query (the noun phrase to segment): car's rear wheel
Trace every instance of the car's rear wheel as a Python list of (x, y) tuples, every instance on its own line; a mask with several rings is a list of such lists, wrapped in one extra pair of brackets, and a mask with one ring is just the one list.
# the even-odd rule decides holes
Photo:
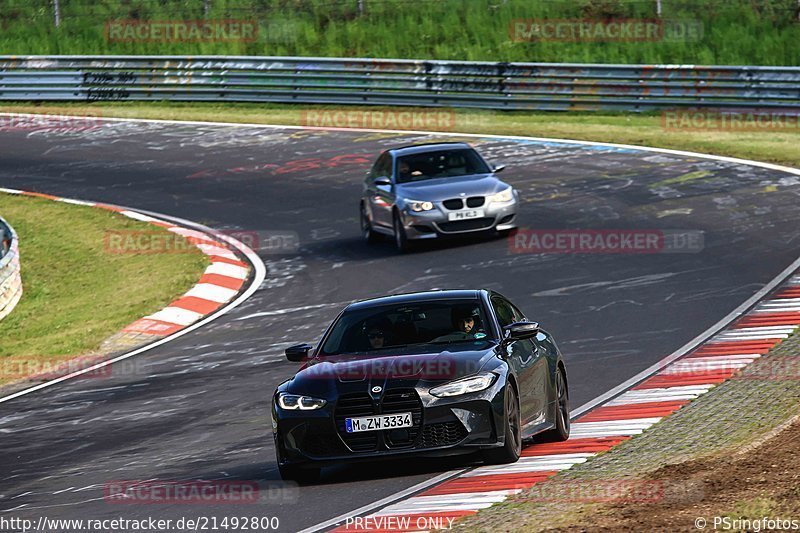
[(395, 246), (400, 253), (404, 253), (410, 250), (410, 244), (407, 237), (399, 216), (397, 212), (395, 212), (393, 218), (393, 224), (395, 240)]
[(362, 234), (364, 239), (367, 243), (372, 244), (378, 241), (379, 235), (373, 229), (370, 221), (367, 215), (366, 210), (363, 204), (360, 207), (360, 222)]
[(505, 424), (505, 442), (504, 447), (485, 451), (484, 456), (485, 462), (491, 464), (503, 464), (516, 462), (519, 458), (521, 454), (522, 444), (521, 419), (518, 396), (512, 385), (508, 384), (506, 387), (504, 404), (505, 404), (504, 414)]
[(564, 441), (568, 439), (570, 434), (570, 414), (568, 402), (568, 394), (566, 380), (563, 371), (559, 368), (556, 374), (556, 380), (555, 384), (556, 390), (556, 402), (555, 425), (552, 429), (542, 433), (541, 440), (551, 442)]

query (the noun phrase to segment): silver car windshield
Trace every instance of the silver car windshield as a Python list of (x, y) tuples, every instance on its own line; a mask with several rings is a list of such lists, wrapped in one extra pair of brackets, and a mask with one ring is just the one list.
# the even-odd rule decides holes
[(477, 174), (489, 173), (490, 169), (478, 154), (473, 149), (463, 149), (445, 150), (413, 154), (397, 158), (396, 165), (396, 183), (406, 183), (431, 179), (453, 177)]

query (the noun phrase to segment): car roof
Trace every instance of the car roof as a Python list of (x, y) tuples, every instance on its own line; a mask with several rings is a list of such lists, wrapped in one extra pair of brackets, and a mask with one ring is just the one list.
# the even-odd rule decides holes
[(438, 142), (436, 143), (427, 143), (404, 146), (387, 150), (397, 156), (402, 156), (443, 150), (462, 149), (471, 149), (470, 145), (464, 142)]
[(454, 299), (475, 300), (479, 299), (483, 290), (474, 290), (452, 289), (450, 290), (434, 290), (392, 295), (362, 300), (351, 304), (345, 308), (349, 311), (387, 305), (424, 302), (448, 299)]

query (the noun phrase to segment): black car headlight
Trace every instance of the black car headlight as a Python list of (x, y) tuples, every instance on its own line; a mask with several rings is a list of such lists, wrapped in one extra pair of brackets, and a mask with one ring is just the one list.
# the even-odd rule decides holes
[(307, 396), (285, 393), (278, 393), (278, 403), (281, 408), (288, 410), (314, 410), (322, 408), (327, 404), (326, 400)]
[(458, 380), (430, 389), (430, 394), (437, 397), (450, 397), (482, 391), (490, 387), (497, 378), (496, 374), (488, 372)]

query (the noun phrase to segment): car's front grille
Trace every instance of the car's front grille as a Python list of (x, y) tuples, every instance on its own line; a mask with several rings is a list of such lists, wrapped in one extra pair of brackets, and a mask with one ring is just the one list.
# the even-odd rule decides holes
[(467, 207), (474, 208), (480, 207), (484, 205), (485, 201), (485, 198), (481, 196), (478, 196), (474, 197), (469, 197), (466, 202)]
[[(378, 447), (381, 432), (386, 446), (392, 448), (411, 447), (419, 435), (422, 422), (422, 404), (416, 391), (412, 388), (407, 389), (394, 389), (386, 391), (377, 410), (372, 399), (367, 393), (357, 393), (344, 395), (338, 400), (334, 415), (338, 433), (350, 449), (355, 452), (375, 451)], [(412, 427), (381, 431), (372, 431), (353, 433), (347, 433), (345, 418), (385, 414), (410, 412), (412, 416)]]
[(464, 439), (468, 434), (466, 428), (458, 421), (430, 424), (424, 426), (419, 440), (416, 447), (419, 448), (429, 448), (453, 445)]
[(494, 222), (494, 218), (490, 217), (485, 217), (483, 218), (479, 218), (457, 221), (440, 222), (438, 225), (439, 229), (443, 232), (457, 232), (477, 230), (490, 228)]
[(412, 416), (412, 427), (393, 430), (384, 431), (386, 444), (390, 448), (407, 446), (411, 446), (417, 437), (419, 433), (422, 420), (422, 409), (421, 402), (415, 389), (394, 389), (386, 392), (382, 400), (381, 407), (381, 413), (386, 414), (410, 412)]
[(463, 199), (458, 198), (456, 199), (452, 199), (444, 200), (443, 203), (444, 207), (450, 210), (455, 210), (462, 209), (464, 205)]
[(347, 433), (346, 428), (345, 418), (367, 416), (376, 414), (373, 402), (370, 396), (366, 393), (355, 393), (341, 396), (338, 400), (334, 415), (338, 433), (350, 449), (357, 452), (362, 451), (371, 451), (377, 448), (378, 441), (378, 437), (376, 432)]

